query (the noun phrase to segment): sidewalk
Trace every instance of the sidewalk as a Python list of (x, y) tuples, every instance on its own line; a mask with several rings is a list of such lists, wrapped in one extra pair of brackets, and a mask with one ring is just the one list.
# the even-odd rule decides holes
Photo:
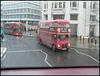
[(97, 39), (97, 44), (95, 46), (95, 42), (94, 39), (92, 44), (90, 39), (88, 44), (88, 39), (84, 39), (84, 42), (82, 38), (81, 40), (78, 38), (74, 37), (70, 37), (68, 40), (68, 41), (71, 45), (71, 47), (81, 48), (92, 49), (98, 49), (99, 51), (99, 39)]
[[(91, 39), (88, 44), (88, 39), (86, 39), (88, 38), (84, 39), (84, 42), (82, 38), (81, 40), (78, 38), (74, 37), (70, 37), (69, 36), (68, 41), (71, 45), (71, 47), (80, 48), (93, 49), (98, 49), (99, 51), (99, 39), (97, 39), (97, 44), (95, 46), (95, 41), (93, 41), (92, 45), (91, 43)], [(27, 31), (29, 32), (25, 32), (24, 31), (23, 36), (31, 36), (36, 37), (37, 35), (36, 31)]]

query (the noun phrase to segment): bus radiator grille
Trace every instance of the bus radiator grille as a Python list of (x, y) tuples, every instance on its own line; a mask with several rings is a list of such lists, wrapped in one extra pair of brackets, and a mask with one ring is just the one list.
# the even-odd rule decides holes
[(67, 48), (67, 44), (62, 44), (62, 48)]

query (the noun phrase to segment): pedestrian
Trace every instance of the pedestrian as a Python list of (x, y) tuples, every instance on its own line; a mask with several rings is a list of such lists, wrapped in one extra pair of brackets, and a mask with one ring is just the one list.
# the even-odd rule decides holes
[(26, 33), (26, 27), (24, 25), (24, 30)]

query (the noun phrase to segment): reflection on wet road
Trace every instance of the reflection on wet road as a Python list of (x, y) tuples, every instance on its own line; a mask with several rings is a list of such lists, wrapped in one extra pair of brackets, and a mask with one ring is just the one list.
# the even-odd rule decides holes
[[(21, 37), (20, 35), (20, 37), (9, 35), (5, 35), (6, 42), (7, 48), (7, 52), (4, 59), (1, 62), (1, 68), (15, 68), (13, 67), (19, 68), (28, 67), (32, 68), (37, 67), (37, 68), (42, 67), (77, 67), (86, 66), (84, 67), (89, 66), (99, 66), (99, 55), (98, 50), (93, 50), (83, 49), (73, 48), (75, 49), (70, 48), (69, 51), (60, 51), (54, 52), (49, 48), (43, 45), (41, 45), (38, 43), (36, 38), (32, 37)], [(87, 54), (86, 55), (84, 55), (80, 54), (80, 52), (85, 54)], [(74, 50), (76, 49), (77, 51)], [(88, 55), (90, 55), (88, 56), (85, 56)], [(90, 56), (91, 56), (91, 57), (89, 57)], [(91, 58), (92, 57), (94, 57), (92, 58)], [(96, 60), (98, 61), (95, 61)]]

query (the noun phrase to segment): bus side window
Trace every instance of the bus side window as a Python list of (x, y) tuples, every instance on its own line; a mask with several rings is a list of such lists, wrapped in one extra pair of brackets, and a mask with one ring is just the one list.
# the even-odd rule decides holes
[(52, 26), (52, 23), (49, 23), (49, 26)]
[(48, 26), (48, 23), (45, 23), (45, 26)]
[(12, 30), (14, 26), (19, 26), (17, 24), (13, 24), (12, 28), (11, 28)]
[(47, 36), (50, 38), (48, 39), (51, 39), (51, 35)]
[(53, 40), (57, 40), (57, 35), (53, 34), (52, 37)]
[(57, 23), (53, 23), (53, 26), (57, 26)]
[(43, 26), (45, 26), (45, 23), (43, 23)]

